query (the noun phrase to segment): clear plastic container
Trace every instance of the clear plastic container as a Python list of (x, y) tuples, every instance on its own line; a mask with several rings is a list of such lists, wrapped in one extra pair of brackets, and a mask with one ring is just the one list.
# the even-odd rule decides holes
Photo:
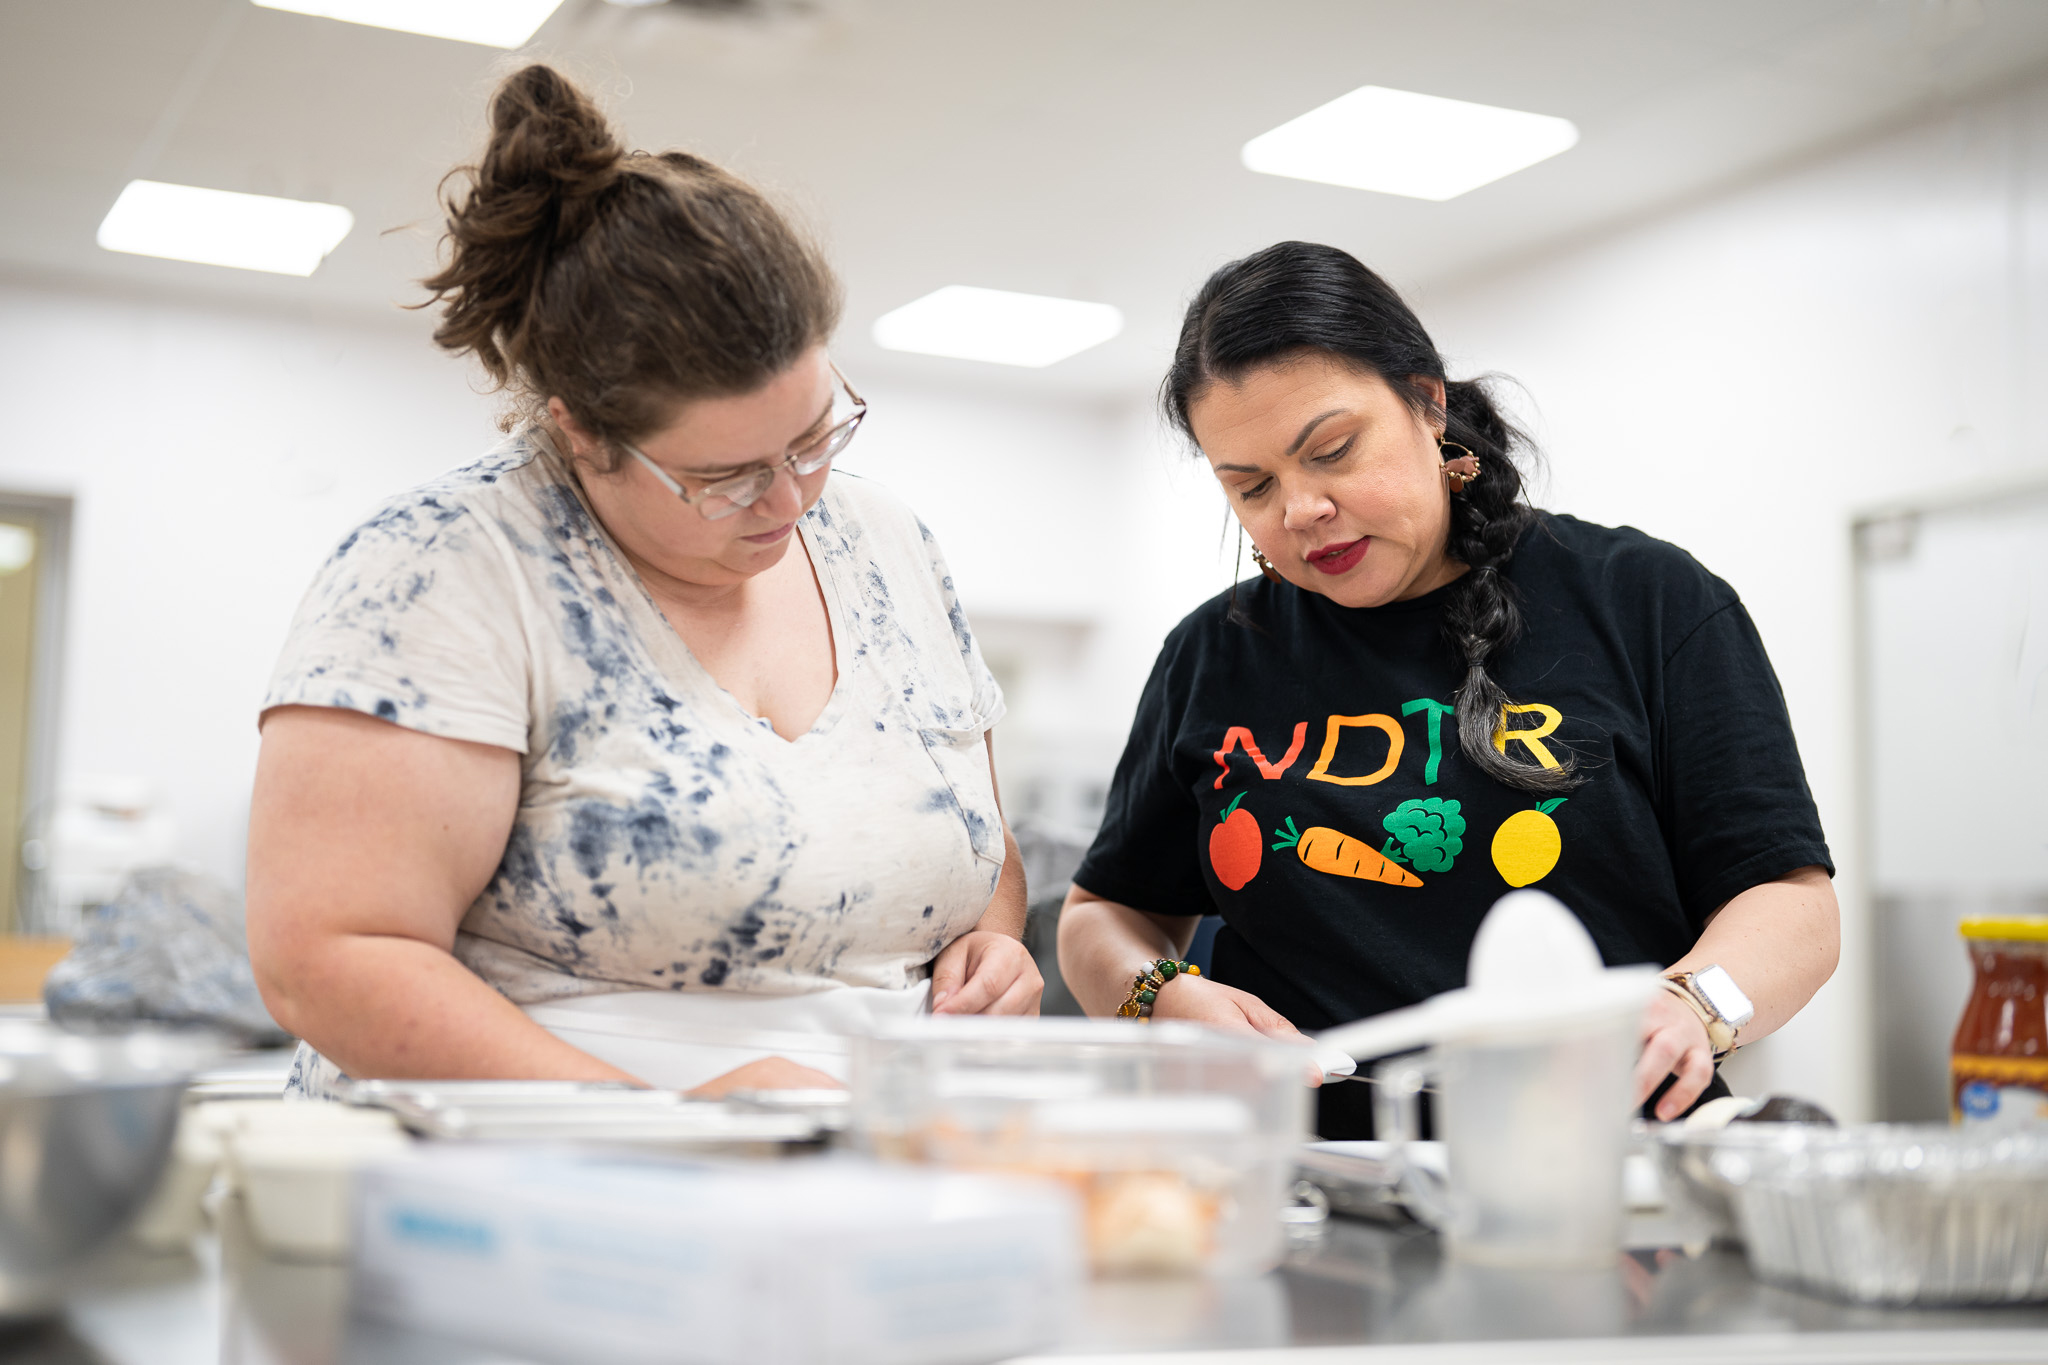
[(1865, 1125), (1840, 1129), (1788, 1124), (1778, 1133), (1747, 1133), (1711, 1147), (1706, 1160), (1714, 1181), (1727, 1190), (1755, 1273), (1769, 1281), (1860, 1303), (1904, 1305), (1998, 1304), (2048, 1300), (2048, 1132), (2033, 1129), (2001, 1132), (1914, 1125)]
[(1623, 1242), (1623, 1158), (1628, 1144), (1628, 1084), (1636, 1050), (1634, 1002), (1608, 1019), (1525, 1039), (1469, 1038), (1386, 1064), (1376, 1071), (1388, 1136), (1414, 1134), (1412, 1106), (1401, 1102), (1432, 1079), (1438, 1087), (1437, 1122), (1449, 1170), (1440, 1174), (1411, 1162), (1401, 1181), (1405, 1202), (1420, 1220), (1443, 1231), (1449, 1256), (1468, 1263), (1523, 1268), (1597, 1268), (1611, 1265)]
[[(421, 1144), (412, 1154), (375, 1163), (361, 1177), (356, 1206), (353, 1290), (361, 1312), (415, 1330), (489, 1343), (523, 1360), (598, 1361), (613, 1365), (944, 1365), (1004, 1360), (1053, 1346), (1076, 1312), (1082, 1272), (1073, 1202), (1056, 1192), (1015, 1180), (882, 1166), (855, 1159), (725, 1164), (514, 1145)], [(482, 1360), (483, 1353), (435, 1353), (432, 1358)]]
[(1282, 1221), (1297, 1149), (1309, 1136), (1311, 1052), (1267, 1040), (1229, 1036), (1190, 1024), (1071, 1019), (922, 1018), (899, 1021), (854, 1044), (852, 1129), (859, 1144), (881, 1157), (1052, 1178), (1075, 1191), (1083, 1201), (1090, 1265), (1099, 1273), (1260, 1273), (1276, 1264), (1285, 1248)]

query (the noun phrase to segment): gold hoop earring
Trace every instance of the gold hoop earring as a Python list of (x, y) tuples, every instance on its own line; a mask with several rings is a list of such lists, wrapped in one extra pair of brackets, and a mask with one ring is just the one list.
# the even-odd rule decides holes
[[(1481, 476), (1481, 467), (1477, 456), (1468, 447), (1440, 438), (1438, 443), (1439, 453), (1444, 456), (1442, 467), (1451, 492), (1460, 493)], [(1460, 457), (1449, 457), (1446, 453), (1450, 448), (1464, 452)]]
[(1275, 583), (1283, 583), (1287, 581), (1260, 550), (1255, 545), (1252, 550), (1252, 557), (1264, 576), (1269, 580)]

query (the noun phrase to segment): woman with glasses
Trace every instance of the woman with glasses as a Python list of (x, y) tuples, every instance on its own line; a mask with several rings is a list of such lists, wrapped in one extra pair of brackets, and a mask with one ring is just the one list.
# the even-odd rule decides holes
[(489, 145), (450, 213), (446, 267), (426, 282), (445, 307), (437, 342), (476, 358), (515, 401), (511, 435), (486, 457), (393, 500), (339, 544), (302, 603), (267, 695), (250, 837), (249, 930), (257, 976), (276, 1018), (304, 1040), (293, 1089), (325, 1094), (340, 1076), (617, 1079), (700, 1091), (832, 1084), (843, 1075), (843, 1035), (879, 1018), (921, 1011), (1035, 1013), (1041, 982), (1020, 942), (1025, 902), (1020, 864), (997, 803), (988, 733), (1003, 711), (935, 544), (911, 511), (871, 484), (831, 472), (866, 410), (824, 350), (839, 313), (837, 284), (816, 250), (753, 189), (695, 156), (624, 152), (591, 103), (550, 68), (528, 66), (495, 94)]

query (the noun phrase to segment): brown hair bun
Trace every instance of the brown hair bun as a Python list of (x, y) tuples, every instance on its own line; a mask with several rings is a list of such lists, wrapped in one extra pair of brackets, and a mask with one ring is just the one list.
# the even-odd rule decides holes
[(580, 423), (613, 450), (656, 430), (690, 399), (750, 392), (828, 339), (838, 319), (840, 287), (821, 254), (758, 190), (710, 163), (685, 153), (626, 152), (595, 103), (556, 70), (537, 63), (508, 76), (491, 99), (489, 141), (479, 163), (451, 172), (467, 189), (447, 196), (446, 266), (422, 282), (444, 309), (434, 340), (447, 351), (475, 354), (495, 383), (515, 394), (515, 417), (537, 418), (549, 397), (559, 397)]

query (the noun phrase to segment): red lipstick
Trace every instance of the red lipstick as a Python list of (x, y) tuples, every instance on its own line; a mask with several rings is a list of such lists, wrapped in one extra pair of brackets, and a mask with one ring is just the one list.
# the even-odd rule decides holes
[(1347, 543), (1341, 543), (1325, 547), (1307, 556), (1307, 562), (1318, 571), (1330, 575), (1344, 574), (1362, 561), (1368, 550), (1371, 540), (1369, 536)]

